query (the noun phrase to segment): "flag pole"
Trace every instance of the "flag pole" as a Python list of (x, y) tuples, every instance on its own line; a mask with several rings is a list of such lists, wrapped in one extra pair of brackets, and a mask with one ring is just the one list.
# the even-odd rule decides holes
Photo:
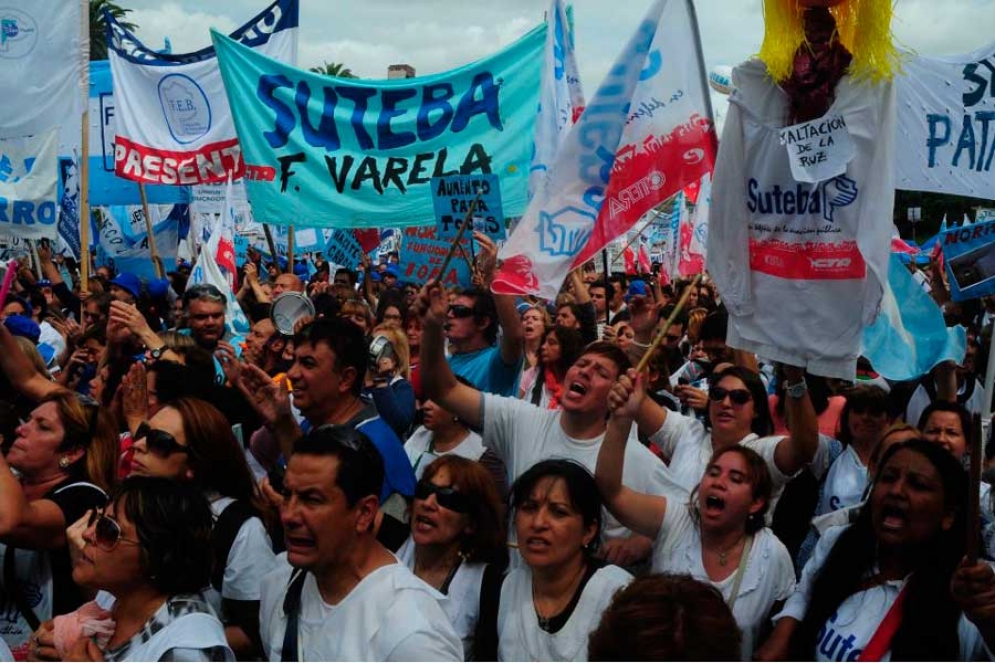
[(607, 295), (610, 273), (609, 271), (610, 267), (607, 247), (602, 249), (602, 254), (604, 267), (605, 291), (606, 296), (605, 303), (605, 321), (606, 325), (610, 325), (610, 308)]
[(143, 182), (139, 182), (138, 185), (150, 253), (158, 279), (164, 278), (164, 267), (158, 253), (153, 230), (145, 186)]
[(460, 243), (468, 225), (471, 223), (472, 215), (480, 201), (482, 196), (482, 191), (479, 191), (472, 202), (464, 219), (452, 243), (440, 270), (438, 279), (441, 283), (444, 280), (446, 271), (458, 247), (462, 248)]
[(968, 488), (968, 500), (966, 554), (968, 565), (977, 563), (979, 553), (980, 531), (980, 486), (982, 470), (983, 444), (983, 432), (982, 419), (980, 415), (975, 414), (972, 419), (971, 431), (969, 436), (970, 472)]
[(703, 99), (707, 117), (713, 130), (709, 133), (709, 140), (711, 144), (713, 160), (717, 156), (718, 140), (713, 109), (710, 94), (700, 35), (700, 31), (696, 12), (693, 0), (684, 0), (687, 10), (694, 37), (695, 47), (695, 53), (698, 65), (698, 73), (703, 94)]
[(275, 264), (278, 269), (278, 255), (274, 239), (270, 228), (268, 224), (264, 223), (262, 225), (269, 250)]
[(644, 353), (636, 368), (637, 373), (641, 373), (645, 368), (654, 352), (664, 339), (668, 330), (684, 307), (691, 292), (698, 284), (702, 277), (702, 273), (698, 273), (684, 291), (674, 308), (671, 314), (667, 319)]
[(294, 274), (294, 259), (294, 241), (295, 235), (294, 226), (290, 225), (288, 228), (288, 247), (287, 268), (286, 273)]

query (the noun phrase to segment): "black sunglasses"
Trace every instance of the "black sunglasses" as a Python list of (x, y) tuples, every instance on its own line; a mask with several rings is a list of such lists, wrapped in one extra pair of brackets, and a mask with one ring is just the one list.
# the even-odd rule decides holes
[(415, 499), (424, 500), (428, 499), (431, 495), (435, 495), (437, 503), (444, 508), (459, 513), (468, 513), (470, 509), (470, 501), (467, 496), (450, 486), (438, 486), (424, 479), (417, 483), (414, 495)]
[(454, 304), (449, 306), (448, 311), (454, 318), (468, 318), (474, 316), (474, 311), (473, 307), (464, 305)]
[(721, 402), (728, 396), (733, 404), (741, 406), (751, 402), (752, 396), (748, 390), (742, 389), (733, 389), (731, 390), (716, 386), (711, 388), (708, 395), (709, 399), (715, 402)]
[(121, 526), (117, 521), (101, 512), (94, 509), (90, 511), (88, 523), (88, 527), (94, 527), (94, 542), (97, 547), (107, 552), (111, 551), (120, 543), (126, 543), (132, 545), (140, 546), (141, 542), (123, 537)]
[(142, 422), (139, 426), (134, 436), (134, 440), (145, 439), (148, 451), (162, 458), (166, 458), (175, 453), (181, 453), (192, 454), (192, 450), (187, 446), (180, 445), (172, 435), (162, 430), (154, 429), (146, 422)]

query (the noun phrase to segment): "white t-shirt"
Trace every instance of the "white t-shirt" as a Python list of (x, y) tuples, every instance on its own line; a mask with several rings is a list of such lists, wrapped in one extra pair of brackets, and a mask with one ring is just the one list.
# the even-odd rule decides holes
[[(696, 419), (669, 411), (660, 429), (649, 438), (670, 460), (667, 475), (676, 490), (671, 494), (687, 496), (700, 482), (714, 452), (710, 432)], [(741, 440), (739, 444), (756, 452), (765, 460), (772, 477), (773, 487), (771, 502), (768, 508), (768, 522), (785, 485), (792, 478), (778, 469), (774, 460), (776, 447), (786, 436), (759, 437), (752, 433)]]
[(762, 61), (753, 59), (733, 69), (733, 87), (714, 174), (708, 229), (707, 271), (713, 278), (729, 312), (728, 345), (776, 361), (805, 368), (818, 375), (853, 380), (864, 327), (877, 317), (887, 279), (894, 198), (894, 150), (895, 95), (892, 83), (859, 82), (845, 75), (835, 87), (835, 99), (827, 117), (842, 115), (854, 148), (854, 158), (847, 163), (843, 174), (816, 184), (795, 181), (790, 167), (788, 147), (781, 143), (779, 130), (789, 125), (787, 96), (772, 80)]
[[(921, 383), (912, 394), (906, 409), (906, 421), (914, 426), (918, 426), (922, 413), (932, 402), (925, 387)], [(980, 381), (975, 379), (973, 392), (963, 405), (972, 414), (982, 414), (984, 402), (984, 388)], [(963, 395), (967, 385), (958, 388), (958, 395)]]
[[(228, 554), (221, 594), (209, 586), (204, 592), (205, 597), (211, 604), (217, 614), (222, 615), (221, 598), (239, 601), (260, 601), (260, 588), (262, 579), (276, 567), (276, 556), (273, 551), (271, 540), (261, 520), (253, 515), (242, 524)], [(230, 497), (218, 497), (211, 502), (211, 507), (215, 520), (235, 499)]]
[[(463, 661), (463, 652), (461, 643), (439, 602), (441, 595), (412, 574), (404, 564), (395, 563), (377, 569), (367, 576), (337, 605), (328, 605), (323, 601), (313, 574), (308, 574), (303, 586), (298, 624), (298, 653), (303, 661)], [(260, 616), (260, 631), (267, 659), (273, 661), (281, 660), (287, 618), (283, 611), (283, 603), (293, 569), (281, 554), (276, 569), (263, 580)]]
[[(558, 458), (575, 460), (594, 474), (604, 433), (590, 440), (579, 440), (567, 436), (560, 423), (563, 410), (546, 410), (516, 399), (483, 394), (483, 442), (505, 461), (511, 483), (539, 461)], [(623, 471), (623, 484), (636, 491), (656, 495), (664, 494), (667, 487), (666, 475), (667, 469), (663, 462), (639, 442), (634, 427), (625, 449), (625, 463)], [(603, 530), (605, 538), (619, 538), (630, 533), (615, 520), (609, 517)]]
[[(470, 563), (464, 561), (458, 568), (449, 585), (447, 593), (441, 597), (440, 604), (461, 640), (463, 645), (464, 656), (468, 660), (472, 658), (474, 638), (480, 611), (480, 601), (483, 578), (487, 565), (480, 563)], [(397, 556), (413, 573), (415, 562), (415, 545), (410, 536), (397, 552)]]
[(634, 578), (621, 568), (609, 565), (596, 571), (586, 585), (571, 615), (564, 626), (557, 633), (549, 633), (540, 628), (533, 601), (531, 570), (527, 567), (516, 569), (506, 577), (502, 586), (498, 618), (498, 659), (502, 661), (587, 661), (589, 635), (598, 626), (603, 612), (610, 604), (616, 592), (627, 585)]
[(858, 455), (852, 446), (847, 446), (831, 465), (823, 487), (820, 502), (814, 515), (819, 516), (836, 510), (857, 504), (862, 500), (864, 491), (868, 483), (867, 469), (860, 460)]
[(428, 450), (435, 433), (422, 426), (413, 432), (404, 444), (404, 448), (414, 470), (416, 479), (420, 480), (426, 467), (442, 455), (451, 454), (474, 461), (478, 461), (484, 453), (485, 448), (479, 434), (469, 430), (467, 437), (451, 450), (443, 453)]
[[(857, 659), (876, 631), (907, 580), (889, 581), (856, 593), (845, 599), (821, 630), (812, 658), (817, 661), (853, 661)], [(828, 529), (820, 539), (813, 555), (803, 570), (801, 580), (781, 612), (774, 618), (792, 617), (800, 621), (805, 617), (815, 579), (822, 568), (830, 552), (840, 536), (850, 525)], [(958, 624), (958, 634), (960, 642), (960, 660), (992, 660), (975, 625), (962, 615)], [(891, 661), (890, 650), (881, 660)]]
[[(758, 644), (757, 637), (768, 620), (768, 616), (775, 603), (786, 599), (795, 588), (795, 573), (790, 553), (771, 530), (766, 527), (756, 532), (733, 611), (734, 617), (742, 632), (742, 646), (743, 660), (752, 660), (754, 650)], [(664, 572), (689, 575), (697, 580), (710, 584), (721, 592), (725, 601), (729, 602), (736, 575), (735, 570), (723, 581), (712, 581), (705, 570), (702, 559), (702, 546), (699, 527), (690, 516), (686, 503), (669, 501), (665, 517), (654, 545), (652, 557), (652, 573)]]

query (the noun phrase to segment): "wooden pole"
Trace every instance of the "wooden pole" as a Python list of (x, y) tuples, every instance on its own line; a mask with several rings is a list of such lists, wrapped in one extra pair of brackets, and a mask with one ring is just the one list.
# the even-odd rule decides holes
[(295, 250), (294, 241), (295, 237), (294, 230), (294, 226), (290, 225), (288, 228), (288, 252), (286, 273), (294, 274), (294, 248)]
[(268, 224), (263, 223), (262, 226), (269, 250), (275, 264), (278, 269), (278, 254), (272, 232)]
[(146, 191), (144, 183), (139, 182), (138, 186), (140, 195), (142, 208), (147, 235), (150, 254), (156, 271), (157, 278), (160, 279), (164, 278), (165, 274), (164, 266), (157, 250), (150, 214)]
[(457, 249), (460, 245), (463, 235), (466, 230), (467, 226), (471, 224), (472, 215), (480, 201), (482, 196), (482, 190), (477, 195), (471, 204), (465, 217), (452, 243), (440, 270), (438, 277), (440, 282), (445, 278), (446, 271)]
[[(90, 215), (89, 192), (89, 129), (88, 110), (84, 110), (82, 118), (82, 129), (80, 171), (79, 235), (80, 239), (80, 287), (83, 292), (88, 292), (90, 263), (91, 259), (90, 252)], [(85, 108), (88, 108), (88, 100), (85, 100)]]
[(685, 289), (672, 312), (651, 343), (636, 367), (637, 373), (641, 373), (645, 368), (652, 354), (664, 339), (668, 330), (682, 310), (693, 288), (697, 287), (702, 277), (701, 272), (695, 276), (693, 280)]

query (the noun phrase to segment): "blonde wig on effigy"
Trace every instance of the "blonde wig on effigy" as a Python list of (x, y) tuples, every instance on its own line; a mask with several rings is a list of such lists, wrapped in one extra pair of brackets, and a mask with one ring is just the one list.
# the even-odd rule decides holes
[[(844, 0), (829, 9), (837, 24), (837, 34), (842, 44), (853, 56), (849, 72), (855, 79), (877, 82), (891, 80), (899, 67), (899, 56), (891, 35), (892, 4), (890, 0)], [(807, 3), (803, 0), (763, 0), (765, 24), (765, 34), (759, 57), (766, 65), (770, 75), (778, 85), (790, 78), (794, 67), (795, 54), (801, 45), (807, 45), (803, 16)]]

